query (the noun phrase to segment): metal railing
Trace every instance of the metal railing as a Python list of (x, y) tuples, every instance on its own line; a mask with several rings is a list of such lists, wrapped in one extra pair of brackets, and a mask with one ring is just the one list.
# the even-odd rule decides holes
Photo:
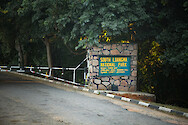
[[(87, 76), (87, 72), (86, 68), (78, 68), (87, 60), (87, 56), (81, 63), (74, 68), (70, 68), (56, 67), (47, 67), (37, 66), (39, 67), (25, 66), (22, 67), (18, 66), (0, 66), (0, 71), (4, 72), (8, 72), (15, 71), (21, 73), (27, 73), (29, 72), (33, 74), (37, 74), (45, 77), (50, 78), (57, 80), (59, 80), (65, 82), (66, 82), (77, 85), (81, 85), (80, 83), (76, 83), (76, 70), (80, 70), (84, 71), (84, 80), (88, 78), (86, 78)], [(66, 80), (61, 78), (55, 77), (57, 76), (52, 76), (52, 71), (54, 71), (55, 70), (60, 70), (62, 71), (62, 75), (63, 75), (63, 71), (67, 70), (72, 71), (73, 71), (73, 81)], [(42, 73), (42, 70), (47, 70), (49, 71), (48, 75), (46, 72), (46, 74)]]

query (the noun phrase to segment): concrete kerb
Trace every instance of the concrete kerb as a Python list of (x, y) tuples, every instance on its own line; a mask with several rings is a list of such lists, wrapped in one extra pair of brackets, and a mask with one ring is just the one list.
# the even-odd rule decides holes
[(41, 78), (39, 77), (26, 74), (14, 72), (11, 72), (11, 73), (29, 77), (36, 79), (43, 80), (41, 81), (46, 81), (50, 83), (54, 83), (58, 85), (62, 85), (68, 87), (82, 91), (93, 93), (99, 95), (101, 95), (109, 97), (109, 98), (113, 98), (124, 101), (129, 102), (143, 106), (151, 108), (157, 110), (166, 112), (171, 113), (177, 114), (177, 115), (186, 117), (187, 119), (188, 117), (188, 113), (183, 112), (174, 110), (172, 109), (160, 106), (152, 105), (152, 104), (141, 101), (140, 101), (133, 99), (128, 98), (114, 95), (113, 94), (109, 94), (105, 92), (101, 92), (100, 90), (92, 90), (85, 87), (82, 87), (69, 84), (62, 82), (51, 80), (43, 78)]

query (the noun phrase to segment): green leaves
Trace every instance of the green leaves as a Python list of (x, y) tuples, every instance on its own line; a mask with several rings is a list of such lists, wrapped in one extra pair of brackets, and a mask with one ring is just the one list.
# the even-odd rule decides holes
[[(125, 1), (121, 0), (95, 1), (91, 1), (87, 0), (89, 1), (82, 1), (82, 4), (77, 4), (80, 2), (76, 1), (74, 1), (70, 4), (74, 5), (74, 12), (72, 12), (70, 16), (74, 19), (79, 19), (79, 21), (74, 24), (73, 27), (74, 27), (71, 33), (72, 36), (75, 36), (72, 38), (76, 38), (76, 36), (86, 36), (92, 39), (88, 39), (87, 43), (93, 44), (97, 44), (98, 42), (98, 38), (103, 30), (107, 30), (108, 32), (109, 37), (116, 37), (126, 33), (128, 33), (128, 23), (132, 22), (136, 22), (144, 19), (147, 18), (147, 15), (142, 7), (142, 4), (138, 4), (141, 2), (137, 0)], [(75, 29), (79, 29), (75, 27), (77, 27), (81, 28), (79, 30), (75, 30)], [(134, 11), (135, 9), (140, 10), (138, 11)], [(79, 48), (81, 45), (80, 43)]]
[[(50, 34), (55, 34), (58, 36), (66, 38), (66, 42), (69, 41), (79, 41), (80, 37), (86, 36), (89, 38), (86, 42), (82, 42), (89, 44), (98, 44), (98, 38), (103, 30), (108, 30), (108, 36), (116, 38), (118, 36), (128, 33), (128, 24), (131, 22), (139, 22), (147, 17), (143, 7), (142, 6), (142, 2), (138, 0), (132, 0), (128, 1), (120, 0), (107, 0), (109, 1), (102, 0), (98, 1), (86, 0), (44, 0), (21, 0), (16, 6), (12, 4), (11, 8), (17, 7), (16, 11), (19, 16), (25, 17), (29, 14), (31, 21), (29, 21), (32, 30), (30, 36), (36, 37), (37, 34), (38, 38), (42, 36)], [(79, 47), (84, 46), (84, 44), (80, 44)], [(40, 31), (34, 31), (38, 29)]]
[[(140, 23), (138, 22), (135, 23), (137, 34), (136, 38), (140, 45), (139, 60), (138, 71), (139, 75), (138, 80), (138, 85), (141, 91), (147, 91), (151, 92), (151, 87), (149, 86), (154, 86), (156, 95), (159, 101), (165, 103), (169, 103), (165, 100), (170, 100), (175, 97), (182, 100), (185, 100), (185, 96), (181, 92), (187, 90), (186, 86), (184, 81), (187, 81), (188, 75), (187, 76), (188, 66), (188, 34), (187, 29), (188, 25), (187, 4), (187, 0), (175, 0), (171, 1), (167, 0), (163, 0), (159, 1), (155, 0), (149, 0), (151, 1), (146, 1), (144, 7), (149, 17), (148, 20), (142, 20)], [(157, 62), (158, 59), (153, 60), (149, 60), (151, 56), (149, 55), (150, 51), (147, 50), (151, 48), (151, 42), (146, 43), (147, 39), (149, 41), (155, 41), (159, 44), (162, 51), (158, 56), (161, 61), (160, 66)], [(155, 51), (154, 55), (161, 51)], [(148, 60), (145, 63), (144, 60)], [(174, 101), (173, 103), (178, 103)], [(153, 64), (152, 66), (149, 64)]]
[(183, 7), (186, 9), (183, 10), (187, 11), (188, 9), (188, 1), (186, 1), (183, 3)]

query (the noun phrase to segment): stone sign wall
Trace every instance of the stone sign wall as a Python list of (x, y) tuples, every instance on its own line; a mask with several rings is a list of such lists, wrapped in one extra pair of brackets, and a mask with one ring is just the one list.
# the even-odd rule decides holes
[[(97, 47), (92, 47), (88, 48), (88, 75), (88, 82), (90, 89), (110, 90), (116, 88), (116, 90), (123, 91), (136, 91), (137, 75), (137, 56), (138, 48), (136, 43), (127, 43), (125, 44), (101, 44)], [(100, 61), (99, 58), (102, 57), (106, 57), (128, 57), (130, 60), (130, 73), (131, 74), (122, 76), (117, 74), (114, 75), (104, 76), (99, 75), (99, 71), (100, 67), (99, 65)], [(114, 64), (113, 64), (114, 66), (116, 65)]]

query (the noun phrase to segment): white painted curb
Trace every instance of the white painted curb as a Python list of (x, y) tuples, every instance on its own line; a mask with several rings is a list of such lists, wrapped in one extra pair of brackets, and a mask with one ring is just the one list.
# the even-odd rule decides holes
[(105, 96), (112, 98), (114, 98), (114, 95), (110, 94), (108, 94)]
[(168, 108), (163, 107), (159, 107), (159, 110), (163, 111), (170, 112), (173, 110)]
[(148, 107), (149, 105), (149, 103), (141, 102), (141, 101), (137, 104), (142, 105)]
[(124, 97), (122, 97), (121, 100), (129, 102), (131, 101), (131, 99)]

